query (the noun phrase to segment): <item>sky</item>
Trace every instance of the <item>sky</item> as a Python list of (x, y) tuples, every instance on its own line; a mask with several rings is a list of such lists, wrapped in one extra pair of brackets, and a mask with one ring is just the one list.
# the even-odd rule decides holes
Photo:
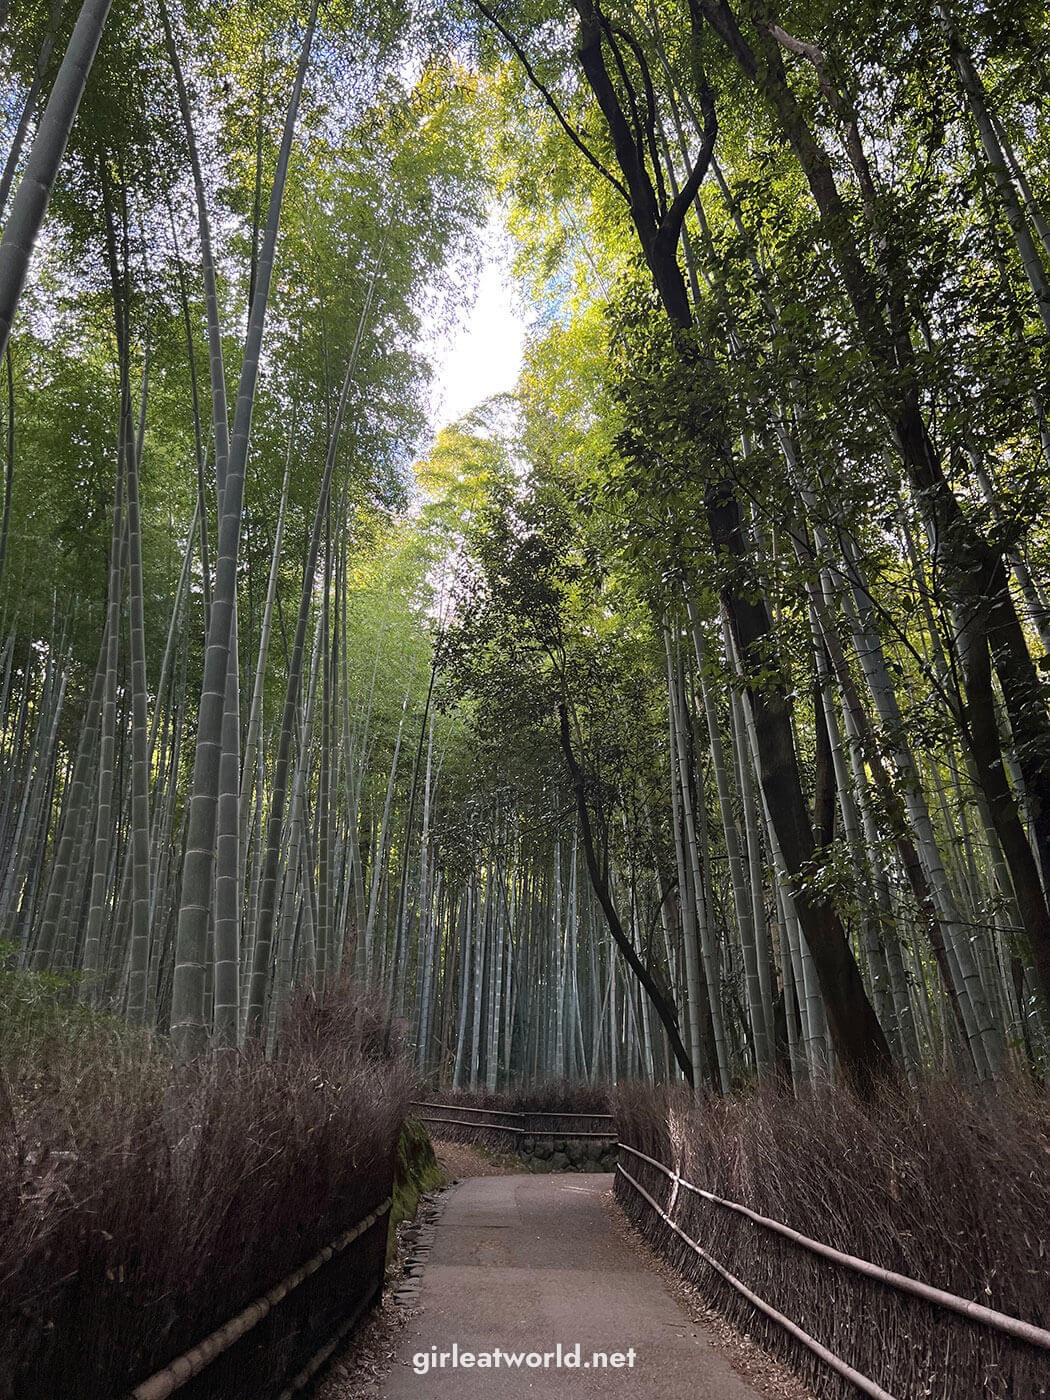
[(449, 335), (445, 358), (435, 366), (435, 430), (459, 419), (491, 395), (513, 389), (521, 367), (527, 325), (516, 305), (510, 270), (511, 248), (498, 215), (492, 216), (486, 233), (484, 258), (475, 303), (461, 325)]

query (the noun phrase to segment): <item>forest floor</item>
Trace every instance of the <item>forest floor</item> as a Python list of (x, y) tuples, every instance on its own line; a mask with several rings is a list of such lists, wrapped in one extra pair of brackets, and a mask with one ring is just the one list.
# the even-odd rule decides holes
[(438, 1140), (432, 1140), (437, 1162), (450, 1182), (479, 1177), (520, 1174), (522, 1170), (520, 1160), (516, 1156), (495, 1153), (475, 1146)]
[[(810, 1392), (788, 1371), (704, 1305), (696, 1290), (673, 1274), (631, 1229), (612, 1194), (610, 1176), (576, 1174), (522, 1175), (514, 1160), (471, 1147), (437, 1141), (434, 1152), (447, 1176), (461, 1184), (432, 1198), (417, 1224), (400, 1227), (398, 1258), (392, 1261), (383, 1302), (322, 1382), (316, 1400), (403, 1400), (456, 1395), (531, 1396), (602, 1393), (670, 1400), (687, 1395), (693, 1400), (813, 1400)], [(479, 1378), (445, 1367), (419, 1377), (411, 1358), (435, 1348), (528, 1350), (551, 1347), (559, 1337), (568, 1346), (580, 1341), (584, 1358), (594, 1350), (637, 1350), (634, 1369), (491, 1371)], [(481, 1182), (477, 1178), (510, 1177), (516, 1182)]]

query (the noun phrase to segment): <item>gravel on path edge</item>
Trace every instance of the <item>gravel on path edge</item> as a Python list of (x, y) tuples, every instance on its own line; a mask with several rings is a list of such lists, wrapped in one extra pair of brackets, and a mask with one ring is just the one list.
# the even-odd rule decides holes
[(749, 1336), (737, 1330), (719, 1313), (705, 1303), (698, 1289), (682, 1277), (635, 1229), (611, 1191), (603, 1203), (614, 1228), (618, 1230), (642, 1266), (658, 1273), (668, 1290), (694, 1323), (706, 1331), (713, 1346), (742, 1378), (767, 1400), (817, 1400), (813, 1393), (790, 1368), (772, 1356)]

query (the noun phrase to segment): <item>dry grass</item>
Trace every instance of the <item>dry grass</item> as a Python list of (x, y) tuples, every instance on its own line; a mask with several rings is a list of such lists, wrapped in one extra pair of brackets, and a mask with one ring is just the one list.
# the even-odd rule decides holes
[[(300, 998), (291, 1011), (279, 1059), (229, 1052), (175, 1068), (161, 1045), (64, 1006), (14, 1014), (3, 1032), (5, 1077), (0, 1135), (0, 1396), (5, 1400), (111, 1400), (191, 1346), (369, 1212), (388, 1192), (411, 1082), (379, 1011), (346, 986)], [(304, 1363), (326, 1334), (382, 1274), (386, 1232), (383, 1221), (346, 1254), (328, 1264), (180, 1397), (264, 1397)], [(5, 1002), (21, 1001), (26, 979), (7, 980)]]
[[(862, 1104), (847, 1093), (827, 1091), (801, 1101), (769, 1094), (692, 1105), (684, 1096), (621, 1090), (617, 1109), (622, 1140), (679, 1171), (685, 1179), (854, 1255), (1042, 1326), (1050, 1328), (1050, 1103), (1025, 1087), (1003, 1086), (982, 1095), (939, 1081), (916, 1095)], [(1050, 1394), (1050, 1355), (837, 1267), (688, 1192), (678, 1195), (675, 1221), (738, 1278), (851, 1364), (899, 1397), (997, 1397), (1030, 1400)], [(820, 1396), (850, 1398), (856, 1393), (772, 1323), (764, 1320), (667, 1229), (620, 1176), (616, 1193), (632, 1219), (732, 1322), (793, 1363)], [(623, 1164), (666, 1209), (670, 1184), (658, 1171), (623, 1154)]]
[(521, 1157), (497, 1154), (472, 1145), (448, 1140), (435, 1135), (433, 1142), (436, 1159), (447, 1179), (451, 1182), (472, 1178), (522, 1174), (523, 1169)]

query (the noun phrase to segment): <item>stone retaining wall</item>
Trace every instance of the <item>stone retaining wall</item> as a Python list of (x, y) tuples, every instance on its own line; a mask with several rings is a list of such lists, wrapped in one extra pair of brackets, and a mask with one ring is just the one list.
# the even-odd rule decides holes
[(613, 1172), (618, 1155), (615, 1143), (591, 1139), (535, 1137), (523, 1136), (520, 1141), (518, 1153), (533, 1171)]

